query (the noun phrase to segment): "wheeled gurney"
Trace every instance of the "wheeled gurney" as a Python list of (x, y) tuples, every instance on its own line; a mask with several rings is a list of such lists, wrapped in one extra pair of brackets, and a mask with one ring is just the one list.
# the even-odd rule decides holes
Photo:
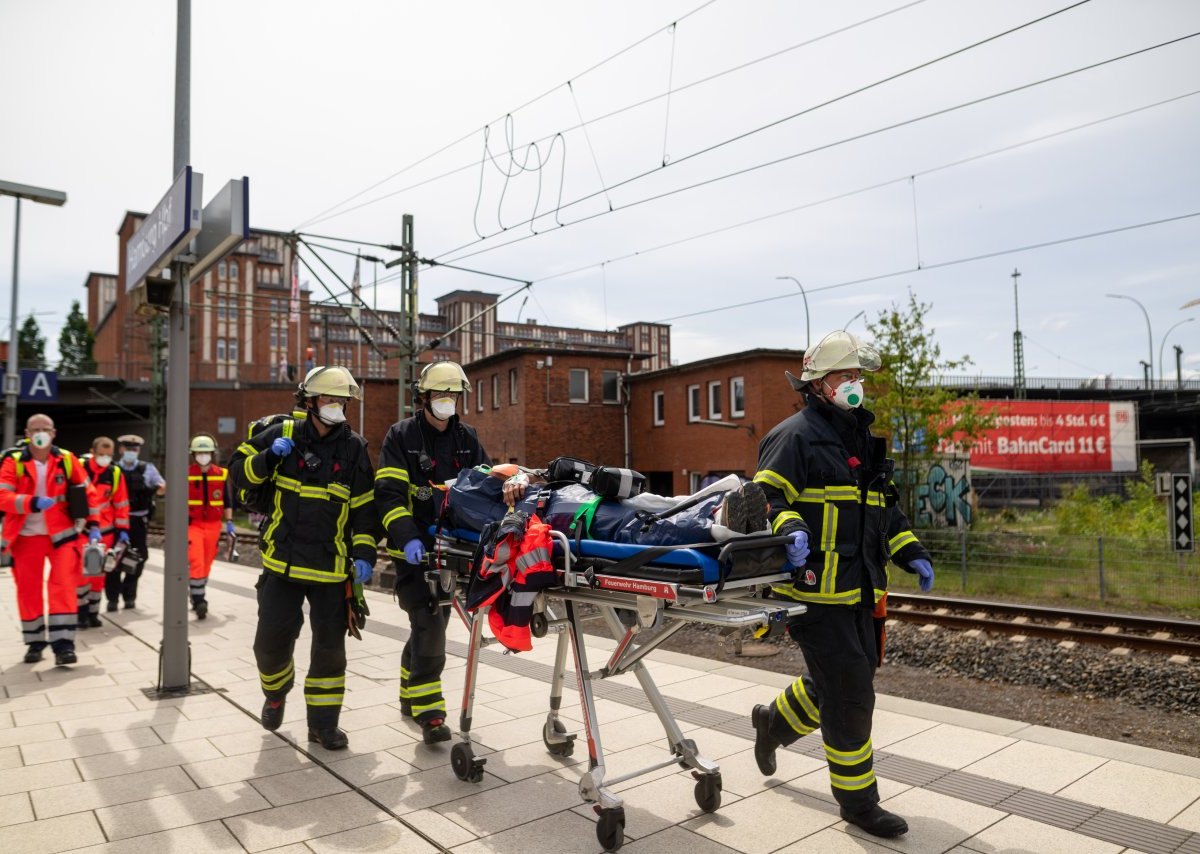
[[(675, 764), (694, 772), (696, 805), (707, 813), (717, 810), (721, 800), (720, 766), (702, 756), (693, 740), (685, 737), (642, 659), (690, 622), (730, 628), (773, 632), (782, 631), (788, 617), (804, 612), (803, 604), (760, 597), (768, 585), (791, 582), (793, 570), (786, 564), (783, 547), (791, 539), (764, 534), (736, 538), (721, 544), (646, 547), (567, 537), (554, 530), (553, 564), (558, 583), (536, 594), (530, 628), (533, 637), (559, 632), (543, 741), (551, 755), (572, 755), (577, 734), (568, 732), (559, 715), (570, 644), (590, 762), (579, 783), (581, 799), (596, 806), (598, 843), (607, 851), (615, 851), (623, 844), (625, 819), (622, 799), (608, 787)], [(593, 696), (593, 680), (617, 676), (632, 671), (664, 728), (672, 758), (627, 774), (606, 779), (600, 727)], [(486, 759), (474, 756), (470, 732), (480, 649), (492, 640), (483, 638), (487, 607), (470, 612), (465, 601), (479, 535), (468, 531), (440, 531), (437, 538), (438, 569), (427, 572), (427, 578), (451, 596), (451, 605), (470, 631), (458, 741), (452, 748), (451, 766), (458, 779), (474, 782), (481, 780)], [(606, 663), (599, 670), (590, 670), (582, 625), (581, 605), (596, 607), (617, 643)]]

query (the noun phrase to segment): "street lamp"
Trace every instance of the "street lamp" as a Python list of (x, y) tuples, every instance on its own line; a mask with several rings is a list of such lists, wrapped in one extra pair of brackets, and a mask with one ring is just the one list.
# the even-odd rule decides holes
[(864, 316), (866, 312), (865, 310), (861, 310), (856, 314), (847, 322), (843, 328), (843, 332), (844, 331), (848, 330), (848, 327), (853, 324), (855, 320), (859, 318)]
[(1195, 318), (1189, 317), (1178, 322), (1169, 328), (1164, 335), (1160, 345), (1159, 368), (1159, 376), (1160, 384), (1163, 380), (1163, 355), (1166, 341), (1172, 331), (1179, 326), (1188, 322), (1192, 322)]
[(0, 196), (11, 196), (15, 198), (15, 220), (9, 350), (4, 387), (5, 398), (4, 447), (9, 449), (15, 443), (16, 413), (20, 390), (19, 351), (17, 337), (17, 325), (19, 278), (19, 255), (21, 200), (26, 199), (35, 202), (57, 206), (63, 205), (67, 199), (65, 192), (4, 181), (0, 181)]
[(776, 280), (790, 280), (794, 282), (800, 290), (804, 301), (806, 320), (806, 340), (805, 353), (807, 354), (811, 341), (811, 333), (809, 317), (809, 312), (806, 294), (802, 285), (799, 280), (791, 276), (777, 276)]
[(1135, 303), (1141, 310), (1145, 318), (1147, 325), (1149, 347), (1148, 352), (1149, 361), (1147, 364), (1148, 378), (1152, 378), (1153, 374), (1153, 353), (1152, 332), (1150, 318), (1143, 304), (1138, 300), (1130, 296), (1119, 294), (1106, 294), (1106, 297), (1111, 298), (1125, 299)]

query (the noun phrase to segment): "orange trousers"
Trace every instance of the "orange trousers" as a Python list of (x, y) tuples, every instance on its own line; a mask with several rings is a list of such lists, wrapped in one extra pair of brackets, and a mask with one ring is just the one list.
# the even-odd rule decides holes
[(188, 529), (189, 592), (194, 602), (205, 601), (205, 591), (208, 578), (217, 555), (223, 523), (220, 519), (190, 523)]
[[(48, 535), (18, 536), (12, 544), (13, 576), (17, 591), (18, 609), (24, 643), (41, 648), (48, 642), (56, 649), (73, 649), (77, 617), (77, 587), (81, 579), (80, 552), (76, 541), (72, 541), (55, 548)], [(47, 579), (45, 568), (49, 560), (49, 575)], [(43, 593), (44, 584), (49, 597)]]

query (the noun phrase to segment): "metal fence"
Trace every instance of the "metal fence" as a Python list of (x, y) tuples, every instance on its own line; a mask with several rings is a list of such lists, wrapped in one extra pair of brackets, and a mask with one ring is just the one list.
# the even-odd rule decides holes
[[(1164, 540), (1137, 540), (1126, 537), (1070, 536), (1048, 533), (982, 533), (949, 528), (917, 530), (922, 543), (931, 551), (937, 574), (937, 592), (974, 597), (1061, 604), (1065, 608), (1104, 606), (1115, 611), (1169, 610), (1200, 618), (1200, 559), (1195, 552), (1176, 553)], [(892, 568), (892, 587), (906, 592), (916, 589), (915, 576)]]

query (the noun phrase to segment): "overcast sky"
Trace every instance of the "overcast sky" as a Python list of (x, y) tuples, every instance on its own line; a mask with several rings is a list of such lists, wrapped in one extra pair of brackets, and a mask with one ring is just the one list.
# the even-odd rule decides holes
[[(971, 356), (971, 373), (1012, 375), (1013, 269), (1020, 268), (1020, 318), (1030, 376), (1141, 376), (1140, 359), (1157, 362), (1168, 329), (1200, 311), (1179, 307), (1200, 296), (1200, 38), (1199, 1), (1177, 0), (1038, 0), (883, 0), (842, 4), (812, 0), (423, 3), (196, 0), (193, 4), (191, 159), (210, 196), (231, 177), (250, 176), (252, 225), (365, 241), (399, 242), (401, 214), (413, 213), (419, 255), (537, 283), (501, 307), (500, 317), (597, 328), (660, 319), (673, 325), (673, 356), (681, 362), (756, 347), (804, 347), (805, 305), (791, 275), (805, 286), (813, 340), (853, 319), (853, 331), (911, 292), (933, 306), (927, 318), (946, 357)], [(58, 330), (89, 271), (117, 271), (116, 230), (126, 209), (149, 211), (172, 183), (175, 3), (165, 0), (0, 0), (0, 179), (60, 189), (70, 196), (63, 209), (23, 203), (19, 316), (35, 312), (55, 354)], [(420, 310), (455, 288), (507, 293), (513, 284), (441, 268), (420, 274)], [(13, 200), (0, 198), (0, 313), (6, 336), (12, 265)], [(1185, 370), (1200, 376), (1200, 321), (1175, 329), (1165, 341), (1166, 375), (1174, 377), (1173, 343), (1183, 346)], [(398, 281), (379, 285), (378, 306), (398, 307)], [(1105, 294), (1133, 296), (1147, 308), (1153, 338), (1138, 306)], [(1048, 15), (1053, 16), (976, 47), (970, 46)], [(330, 259), (349, 278), (352, 258)]]

